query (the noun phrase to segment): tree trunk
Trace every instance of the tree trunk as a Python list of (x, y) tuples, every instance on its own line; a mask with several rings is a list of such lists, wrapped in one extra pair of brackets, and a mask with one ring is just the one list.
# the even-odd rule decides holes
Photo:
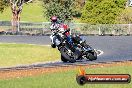
[(21, 31), (20, 30), (20, 11), (19, 10), (16, 10), (12, 11), (13, 16), (12, 14), (12, 31), (17, 32)]

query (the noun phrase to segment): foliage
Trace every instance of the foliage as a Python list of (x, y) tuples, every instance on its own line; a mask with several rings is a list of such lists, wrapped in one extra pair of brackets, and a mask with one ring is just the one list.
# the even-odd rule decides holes
[[(9, 6), (10, 0), (4, 0), (0, 0), (0, 12), (3, 12), (6, 7)], [(17, 2), (18, 6), (21, 2), (22, 3), (23, 0), (11, 0), (13, 3), (16, 2)], [(32, 0), (24, 0), (24, 3), (26, 3)]]
[(68, 20), (66, 21), (71, 21), (73, 16), (74, 14), (75, 16), (75, 12), (73, 7), (74, 5), (74, 0), (52, 0), (46, 1), (48, 0), (43, 0), (43, 5), (45, 9), (46, 7), (46, 11), (44, 13), (48, 19), (52, 16), (57, 16), (60, 20), (64, 22), (64, 21)]
[(4, 12), (2, 11), (8, 6), (9, 2), (9, 0), (0, 0), (0, 12)]
[(80, 18), (82, 14), (82, 10), (84, 5), (85, 5), (85, 0), (75, 0), (74, 3), (74, 9), (75, 13), (74, 17), (76, 18)]
[(83, 22), (85, 22), (93, 24), (110, 24), (115, 23), (115, 20), (116, 18), (123, 9), (124, 11), (126, 0), (87, 0), (87, 1), (83, 9), (81, 18)]
[(117, 23), (122, 24), (128, 24), (132, 23), (132, 7), (127, 7), (129, 8), (125, 8), (125, 10), (121, 13), (120, 14), (117, 18), (117, 20), (116, 18)]

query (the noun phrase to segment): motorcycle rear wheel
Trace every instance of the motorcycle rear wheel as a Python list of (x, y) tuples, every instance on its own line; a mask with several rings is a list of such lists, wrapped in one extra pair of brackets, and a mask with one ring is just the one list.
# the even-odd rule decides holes
[(61, 54), (61, 61), (66, 62), (69, 60), (65, 59)]

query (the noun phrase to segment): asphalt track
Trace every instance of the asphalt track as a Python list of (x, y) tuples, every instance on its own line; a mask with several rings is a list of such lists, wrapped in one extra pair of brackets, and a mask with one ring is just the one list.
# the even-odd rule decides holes
[[(39, 63), (35, 63), (31, 65), (27, 65), (30, 67), (37, 67), (56, 66), (74, 65), (76, 65), (83, 64), (81, 65), (90, 64), (103, 63), (108, 62), (125, 61), (130, 61), (128, 60), (132, 61), (132, 36), (84, 36), (81, 38), (86, 39), (87, 43), (93, 47), (94, 48), (98, 50), (102, 50), (104, 53), (102, 55), (98, 56), (98, 59), (94, 61), (85, 61), (87, 60), (82, 61), (78, 61), (75, 63), (64, 63), (60, 61)], [(0, 36), (0, 43), (16, 43), (33, 44), (44, 45), (48, 45), (50, 44), (50, 40), (49, 36)], [(24, 68), (24, 66), (21, 67)]]

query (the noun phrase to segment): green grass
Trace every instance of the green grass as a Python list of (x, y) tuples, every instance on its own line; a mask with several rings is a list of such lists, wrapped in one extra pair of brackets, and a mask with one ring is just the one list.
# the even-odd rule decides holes
[[(77, 69), (75, 70), (70, 70), (66, 72), (60, 72), (52, 74), (50, 74), (52, 73), (43, 75), (32, 77), (18, 78), (6, 80), (0, 80), (0, 88), (130, 88), (132, 87), (132, 83), (128, 84), (87, 84), (83, 86), (78, 85), (76, 81), (76, 74), (78, 73)], [(94, 74), (100, 74), (104, 73), (106, 74), (108, 73), (113, 74), (111, 73), (119, 74), (123, 73), (124, 75), (124, 73), (132, 75), (132, 69), (131, 71), (132, 67), (130, 66), (121, 66), (117, 67), (113, 67), (97, 68), (93, 68), (87, 69), (87, 73)]]
[[(21, 21), (37, 22), (42, 22), (47, 21), (45, 17), (43, 15), (43, 11), (44, 11), (42, 6), (42, 2), (38, 1), (33, 2), (35, 3), (24, 4), (23, 8), (24, 6), (21, 16)], [(0, 20), (6, 21), (10, 21), (12, 16), (11, 10), (10, 7), (6, 9), (5, 9), (3, 13), (0, 13)]]
[[(19, 65), (24, 64), (29, 64), (37, 62), (52, 61), (61, 59), (60, 58), (60, 57), (59, 53), (57, 49), (52, 49), (51, 47), (45, 46), (34, 45), (20, 44), (0, 44), (0, 67), (11, 66)], [(55, 53), (50, 53), (53, 52)]]

